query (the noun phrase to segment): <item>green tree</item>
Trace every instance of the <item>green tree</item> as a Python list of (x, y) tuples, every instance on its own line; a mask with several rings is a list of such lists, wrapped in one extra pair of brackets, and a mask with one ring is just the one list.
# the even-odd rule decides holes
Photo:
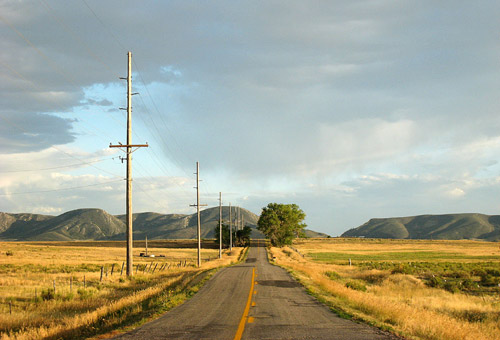
[(303, 236), (303, 229), (307, 226), (303, 221), (306, 215), (296, 204), (286, 204), (270, 203), (265, 207), (264, 207), (257, 224), (258, 225), (257, 229), (264, 233), (268, 239), (269, 238), (272, 245), (281, 247), (285, 245), (291, 245), (294, 238)]
[[(229, 247), (230, 239), (230, 235), (229, 226), (223, 223), (222, 226), (222, 244), (223, 248), (227, 248)], [(219, 243), (219, 239), (220, 229), (218, 221), (217, 224), (215, 228), (214, 227), (215, 241), (218, 245)], [(234, 241), (235, 234), (234, 229), (233, 232), (233, 239)]]
[[(237, 230), (233, 227), (232, 231), (233, 235), (232, 237), (234, 246), (248, 246), (250, 243), (250, 237), (252, 230), (250, 226), (246, 226), (241, 230)], [(222, 224), (222, 242), (223, 248), (228, 248), (230, 241), (230, 235), (229, 226), (225, 224)], [(215, 241), (219, 245), (219, 236), (220, 230), (218, 222), (214, 229), (214, 233)]]
[(237, 231), (236, 234), (236, 238), (235, 245), (238, 246), (249, 246), (250, 244), (250, 236), (252, 231), (251, 227), (247, 226), (246, 226), (242, 229)]

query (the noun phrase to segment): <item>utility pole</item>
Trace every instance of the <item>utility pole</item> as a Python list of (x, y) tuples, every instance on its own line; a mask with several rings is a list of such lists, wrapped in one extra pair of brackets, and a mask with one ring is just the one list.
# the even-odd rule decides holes
[[(133, 260), (132, 256), (133, 246), (133, 233), (132, 210), (132, 166), (131, 161), (132, 159), (131, 154), (136, 150), (132, 150), (133, 148), (148, 147), (148, 144), (142, 144), (132, 145), (132, 96), (138, 93), (132, 93), (132, 72), (131, 63), (132, 53), (128, 51), (128, 71), (127, 78), (119, 78), (122, 79), (126, 79), (127, 81), (127, 141), (126, 145), (121, 144), (115, 145), (110, 144), (109, 148), (125, 148), (127, 156), (126, 159), (127, 164), (126, 191), (126, 204), (127, 228), (126, 232), (127, 244), (127, 265), (126, 272), (127, 276), (133, 276)], [(125, 159), (121, 158), (122, 162)]]
[(241, 230), (241, 207), (238, 207), (238, 230)]
[(219, 259), (223, 258), (222, 257), (222, 203), (221, 192), (219, 192)]
[(145, 256), (148, 257), (148, 241), (147, 236), (146, 234), (145, 241)]
[(197, 238), (198, 242), (197, 257), (197, 264), (199, 268), (201, 265), (201, 231), (200, 210), (200, 206), (206, 206), (206, 204), (200, 205), (199, 183), (200, 182), (199, 175), (199, 162), (196, 162), (196, 187), (195, 187), (197, 191), (197, 203), (194, 205), (189, 205), (192, 206), (196, 206), (197, 208)]
[(232, 224), (231, 213), (232, 207), (231, 209), (231, 204), (229, 201), (229, 225), (230, 237), (229, 248), (230, 246), (230, 251), (232, 251), (232, 242), (233, 244), (232, 237)]

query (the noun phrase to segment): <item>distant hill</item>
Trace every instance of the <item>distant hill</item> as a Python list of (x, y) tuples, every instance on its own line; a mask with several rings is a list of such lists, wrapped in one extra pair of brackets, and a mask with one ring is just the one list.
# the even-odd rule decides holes
[(500, 240), (500, 216), (496, 215), (470, 214), (448, 214), (444, 215), (425, 215), (409, 217), (372, 219), (357, 228), (351, 229), (341, 235), (343, 237), (391, 238), (396, 239), (447, 239), (451, 240), (468, 239), (476, 239), (492, 241), (496, 241)]
[(312, 230), (306, 229), (304, 230), (305, 234), (305, 237), (308, 238), (326, 238), (330, 237), (330, 235), (323, 233), (314, 231)]
[[(57, 216), (53, 216), (23, 213), (19, 214), (0, 213), (0, 240), (15, 241), (60, 241), (83, 240), (124, 240), (126, 231), (125, 215), (113, 216), (100, 209), (77, 209)], [(189, 215), (173, 214), (166, 215), (150, 212), (133, 214), (134, 226), (134, 239), (138, 240), (145, 239), (146, 235), (150, 239), (192, 239), (197, 237), (197, 221), (196, 214)], [(214, 228), (218, 225), (219, 213), (219, 207), (203, 210), (200, 214), (202, 238), (214, 238)], [(241, 208), (241, 215), (246, 225), (253, 229), (252, 238), (261, 238), (265, 237), (256, 229), (258, 216), (245, 209)], [(223, 207), (223, 220), (229, 220), (229, 207)], [(233, 219), (236, 210), (232, 208)]]
[[(196, 213), (189, 215), (176, 214), (164, 215), (150, 212), (133, 214), (134, 238), (139, 239), (144, 239), (147, 234), (148, 239), (192, 239), (197, 237), (197, 220)], [(200, 211), (201, 238), (214, 238), (214, 228), (218, 226), (219, 214), (219, 208), (215, 207)], [(252, 238), (265, 238), (256, 228), (259, 216), (243, 208), (240, 208), (242, 219), (246, 226), (252, 227)], [(222, 209), (222, 217), (223, 221), (229, 221), (229, 207), (225, 206)], [(119, 215), (118, 218), (125, 223), (126, 215)], [(234, 220), (236, 210), (233, 206), (232, 213), (232, 219)], [(122, 240), (126, 237), (123, 235)]]
[(3, 214), (10, 216), (5, 219), (10, 220), (13, 218), (23, 218), (23, 224), (19, 220), (14, 222), (0, 234), (0, 239), (5, 240), (44, 241), (96, 240), (104, 240), (124, 232), (125, 226), (122, 221), (100, 209), (79, 209), (70, 211), (58, 216), (33, 215), (29, 214)]
[[(19, 214), (0, 213), (0, 241), (56, 241), (125, 240), (126, 234), (126, 215), (113, 216), (101, 209), (78, 209), (55, 216), (23, 213)], [(151, 212), (133, 214), (134, 240), (144, 240), (147, 235), (148, 240), (161, 239), (193, 239), (197, 237), (197, 222), (196, 213), (190, 215), (176, 214), (162, 214)], [(201, 232), (201, 238), (214, 238), (214, 228), (218, 226), (219, 214), (219, 207), (204, 209), (200, 212)], [(264, 238), (263, 234), (256, 229), (259, 216), (241, 207), (241, 217), (245, 224), (252, 228), (252, 238)], [(306, 237), (327, 237), (327, 235), (306, 229)], [(229, 221), (229, 207), (223, 207), (222, 212), (223, 221)], [(233, 206), (232, 213), (233, 221), (237, 210)]]

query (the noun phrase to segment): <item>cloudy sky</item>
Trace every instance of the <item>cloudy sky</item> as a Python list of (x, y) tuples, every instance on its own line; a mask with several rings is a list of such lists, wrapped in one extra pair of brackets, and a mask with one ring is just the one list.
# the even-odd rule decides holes
[(202, 203), (216, 207), (219, 190), (225, 204), (240, 205), (258, 214), (269, 202), (296, 203), (306, 212), (309, 228), (335, 236), (374, 217), (383, 217), (464, 212), (500, 214), (500, 20), (500, 2), (492, 0), (469, 1), (383, 0), (359, 1), (107, 1), (2, 0), (0, 10), (0, 211), (41, 213), (56, 215), (75, 208), (96, 207), (117, 215), (125, 212), (125, 165), (119, 160), (123, 153), (107, 146), (126, 141), (125, 127), (126, 87), (127, 50), (133, 53), (133, 103), (133, 143), (149, 143), (150, 147), (134, 152), (134, 212), (194, 213), (189, 204), (195, 203), (195, 162), (200, 161)]

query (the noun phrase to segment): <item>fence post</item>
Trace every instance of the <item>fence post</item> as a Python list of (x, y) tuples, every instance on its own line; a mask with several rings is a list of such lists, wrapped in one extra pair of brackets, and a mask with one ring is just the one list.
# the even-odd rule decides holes
[(158, 264), (157, 262), (154, 268), (152, 273), (154, 274), (155, 271), (158, 265)]
[(86, 277), (84, 274), (83, 286), (84, 284), (84, 290), (86, 287)]
[(73, 277), (71, 275), (70, 280), (70, 292), (72, 292), (73, 281)]
[(352, 264), (350, 257), (349, 260), (349, 266), (353, 265)]
[(54, 296), (56, 293), (56, 282), (57, 281), (53, 280), (53, 284)]
[(100, 282), (102, 282), (103, 275), (104, 269), (103, 265), (101, 268), (100, 277)]
[(120, 276), (122, 276), (124, 267), (124, 262), (122, 262), (122, 264)]
[(114, 269), (115, 264), (113, 262), (111, 270), (111, 277), (113, 275)]

